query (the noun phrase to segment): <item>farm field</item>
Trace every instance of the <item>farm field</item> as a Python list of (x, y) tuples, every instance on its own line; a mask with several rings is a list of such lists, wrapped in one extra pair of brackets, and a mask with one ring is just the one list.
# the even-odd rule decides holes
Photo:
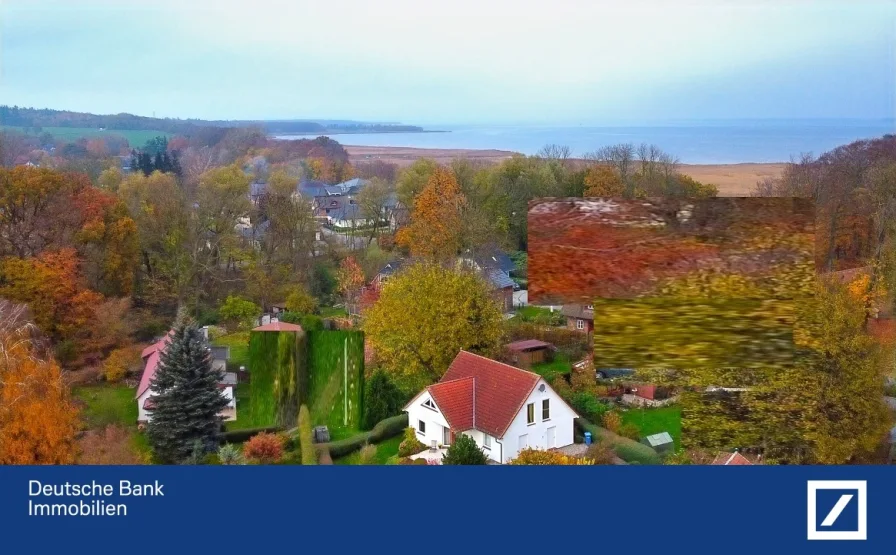
[[(96, 128), (62, 127), (42, 127), (40, 132), (36, 134), (49, 133), (57, 140), (70, 142), (75, 141), (81, 138), (94, 138), (115, 135), (123, 136), (131, 147), (138, 147), (142, 146), (149, 140), (157, 136), (171, 137), (171, 133), (161, 131), (149, 130), (121, 130), (117, 129), (109, 130), (100, 130)], [(1, 126), (5, 131), (6, 129), (24, 132), (26, 128), (13, 126)], [(26, 134), (35, 135), (35, 133), (29, 128)]]

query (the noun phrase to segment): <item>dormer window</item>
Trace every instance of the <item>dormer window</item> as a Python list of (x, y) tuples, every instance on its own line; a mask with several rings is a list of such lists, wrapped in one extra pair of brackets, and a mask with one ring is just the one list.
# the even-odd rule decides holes
[(587, 305), (586, 308), (586, 310), (591, 311), (593, 311), (593, 305)]
[(422, 403), (422, 407), (423, 406), (432, 410), (437, 410), (435, 405), (432, 400), (433, 399), (428, 399)]

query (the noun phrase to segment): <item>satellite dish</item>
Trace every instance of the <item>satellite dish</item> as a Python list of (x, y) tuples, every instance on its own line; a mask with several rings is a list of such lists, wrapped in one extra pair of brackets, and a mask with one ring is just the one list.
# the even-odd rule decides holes
[(541, 384), (539, 387), (539, 391), (542, 392), (544, 392), (546, 388), (545, 384)]

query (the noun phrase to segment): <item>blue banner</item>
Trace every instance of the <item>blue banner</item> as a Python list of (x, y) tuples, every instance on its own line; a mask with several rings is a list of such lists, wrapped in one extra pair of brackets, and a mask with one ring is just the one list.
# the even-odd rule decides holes
[(891, 551), (896, 497), (896, 472), (893, 467), (654, 466), (500, 467), (339, 467), (261, 466), (101, 467), (0, 467), (0, 527), (4, 553), (136, 552), (165, 553), (256, 553), (269, 548), (291, 553), (393, 552), (510, 553), (608, 553), (675, 552), (725, 554), (750, 553), (882, 553)]

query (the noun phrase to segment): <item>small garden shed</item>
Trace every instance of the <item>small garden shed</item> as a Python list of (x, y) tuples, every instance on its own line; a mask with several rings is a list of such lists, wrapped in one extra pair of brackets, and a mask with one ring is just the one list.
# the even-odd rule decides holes
[(661, 432), (661, 433), (650, 435), (642, 439), (641, 443), (653, 448), (656, 452), (662, 455), (673, 452), (674, 448), (674, 440), (668, 432)]
[(515, 365), (525, 369), (531, 368), (532, 365), (543, 362), (551, 362), (555, 348), (552, 344), (543, 341), (532, 339), (528, 339), (506, 344), (505, 347), (508, 350), (511, 362)]

